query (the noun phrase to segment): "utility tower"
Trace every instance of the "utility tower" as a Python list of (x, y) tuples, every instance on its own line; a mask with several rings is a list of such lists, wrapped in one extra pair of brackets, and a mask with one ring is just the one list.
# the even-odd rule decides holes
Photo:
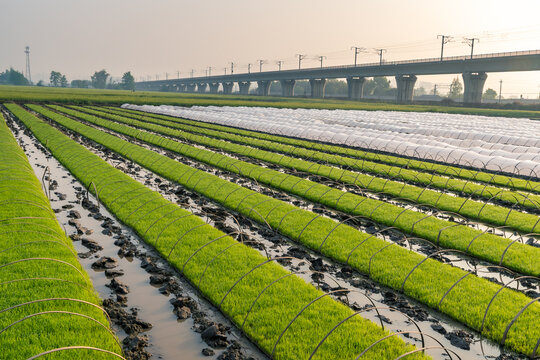
[(32, 82), (31, 78), (30, 63), (30, 56), (29, 58), (30, 53), (29, 46), (27, 46), (25, 47), (26, 61), (26, 77), (31, 85)]

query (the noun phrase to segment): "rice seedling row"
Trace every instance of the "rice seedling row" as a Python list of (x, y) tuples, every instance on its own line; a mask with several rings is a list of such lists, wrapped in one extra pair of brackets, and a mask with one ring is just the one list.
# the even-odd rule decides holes
[[(20, 359), (35, 358), (52, 354), (57, 359), (89, 358), (98, 359), (123, 359), (120, 343), (111, 329), (109, 319), (88, 276), (79, 263), (73, 246), (58, 223), (44, 191), (49, 191), (47, 186), (43, 189), (27, 159), (0, 114), (0, 152), (3, 156), (0, 172), (0, 292), (0, 340), (1, 357), (7, 359)], [(43, 182), (47, 185), (47, 174), (43, 173)], [(87, 336), (88, 331), (92, 333), (91, 337)]]

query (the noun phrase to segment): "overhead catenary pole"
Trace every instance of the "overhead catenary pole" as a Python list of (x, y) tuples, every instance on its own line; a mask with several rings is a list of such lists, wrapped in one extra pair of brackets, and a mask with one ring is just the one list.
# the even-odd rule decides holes
[(249, 63), (248, 66), (248, 73), (251, 73), (251, 65), (253, 65)]
[(232, 62), (230, 63), (231, 69), (231, 75), (234, 74), (234, 63)]
[(260, 72), (262, 72), (262, 65), (267, 61), (265, 60), (258, 60), (259, 64)]
[(191, 73), (191, 78), (195, 77), (194, 76), (194, 71), (196, 70), (192, 69), (190, 73)]
[(301, 61), (307, 56), (303, 54), (296, 54), (296, 55), (298, 58), (298, 69), (301, 69)]
[(366, 49), (362, 47), (358, 47), (354, 46), (350, 48), (352, 49), (350, 50), (354, 50), (354, 65), (356, 68), (357, 64), (357, 57), (359, 53), (365, 50)]
[(465, 43), (467, 43), (470, 47), (471, 45), (471, 53), (470, 58), (473, 59), (473, 54), (475, 41), (480, 42), (478, 38), (465, 38)]
[(323, 59), (327, 58), (325, 57), (327, 56), (318, 56), (318, 58), (320, 62), (320, 67), (322, 70), (323, 66)]
[(224, 70), (224, 75), (227, 75), (227, 67), (225, 67)]
[(166, 71), (165, 76), (166, 80), (168, 80), (168, 74)]
[(380, 65), (382, 65), (383, 61), (383, 52), (386, 52), (386, 49), (375, 49), (376, 51), (379, 55), (380, 61)]
[(443, 61), (443, 57), (444, 45), (449, 42), (452, 38), (451, 36), (445, 35), (437, 35), (437, 39), (440, 38), (441, 38), (441, 54), (440, 61)]
[(180, 71), (177, 71), (177, 79), (179, 79)]
[(283, 61), (279, 60), (280, 61), (277, 61), (278, 68), (279, 70), (277, 71), (281, 71), (281, 66), (282, 68)]
[(208, 76), (211, 76), (212, 67), (208, 67)]

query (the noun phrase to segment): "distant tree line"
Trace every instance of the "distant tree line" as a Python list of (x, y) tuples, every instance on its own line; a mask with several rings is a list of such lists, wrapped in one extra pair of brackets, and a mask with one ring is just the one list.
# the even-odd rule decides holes
[(9, 85), (30, 85), (29, 81), (28, 81), (22, 73), (17, 71), (12, 68), (1, 73), (0, 74), (0, 84)]
[(92, 87), (98, 89), (110, 89), (135, 90), (135, 82), (134, 78), (130, 72), (124, 73), (120, 82), (114, 82), (110, 76), (110, 74), (104, 69), (95, 72), (92, 76), (90, 81), (86, 80), (73, 80), (71, 83), (71, 87), (80, 88), (85, 88)]
[[(130, 72), (124, 73), (120, 82), (113, 82), (106, 70), (104, 70), (97, 71), (91, 76), (91, 80), (73, 80), (69, 83), (66, 76), (59, 72), (54, 70), (50, 72), (49, 81), (49, 86), (54, 87), (68, 87), (68, 85), (74, 88), (87, 88), (91, 87), (99, 89), (112, 89), (135, 90), (135, 82), (134, 78)], [(24, 75), (20, 72), (11, 68), (3, 72), (0, 72), (0, 85), (31, 85)], [(35, 85), (40, 86), (45, 86), (44, 82), (41, 80)]]

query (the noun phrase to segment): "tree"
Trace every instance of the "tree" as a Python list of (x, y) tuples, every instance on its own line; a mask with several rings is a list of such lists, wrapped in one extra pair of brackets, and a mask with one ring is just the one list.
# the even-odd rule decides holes
[(63, 75), (59, 72), (55, 71), (51, 71), (49, 81), (50, 79), (50, 85), (55, 87), (59, 87), (62, 86), (62, 79)]
[(329, 79), (326, 83), (325, 90), (325, 94), (331, 96), (347, 96), (348, 92), (348, 87), (346, 82), (341, 80)]
[(380, 96), (383, 95), (388, 95), (390, 91), (390, 84), (389, 80), (385, 77), (374, 77), (373, 80), (369, 80), (365, 81), (364, 86), (364, 94), (369, 96), (370, 95)]
[(449, 89), (448, 97), (453, 99), (458, 98), (462, 95), (463, 87), (460, 81), (459, 80), (457, 76), (452, 82), (450, 86), (450, 91)]
[(497, 95), (497, 92), (494, 90), (490, 88), (489, 88), (484, 92), (483, 97), (483, 99), (492, 100), (496, 99)]
[(44, 86), (44, 81), (43, 80), (39, 80), (37, 84), (36, 85), (36, 86), (40, 86), (40, 87)]
[(12, 68), (9, 69), (2, 73), (0, 73), (0, 84), (19, 85), (29, 85), (29, 83), (22, 73), (17, 71)]
[(87, 88), (91, 85), (90, 81), (86, 80), (72, 80), (71, 83), (71, 87), (76, 88)]
[(427, 93), (424, 87), (422, 86), (416, 89), (414, 89), (414, 94), (415, 96), (419, 96), (426, 95)]
[(91, 76), (92, 86), (95, 88), (99, 89), (103, 89), (106, 87), (107, 83), (107, 79), (109, 75), (104, 68), (102, 71), (96, 72)]
[(131, 73), (132, 72), (127, 72), (123, 74), (122, 79), (122, 85), (121, 83), (122, 88), (126, 90), (130, 90), (134, 91), (135, 89), (135, 82), (134, 78)]

